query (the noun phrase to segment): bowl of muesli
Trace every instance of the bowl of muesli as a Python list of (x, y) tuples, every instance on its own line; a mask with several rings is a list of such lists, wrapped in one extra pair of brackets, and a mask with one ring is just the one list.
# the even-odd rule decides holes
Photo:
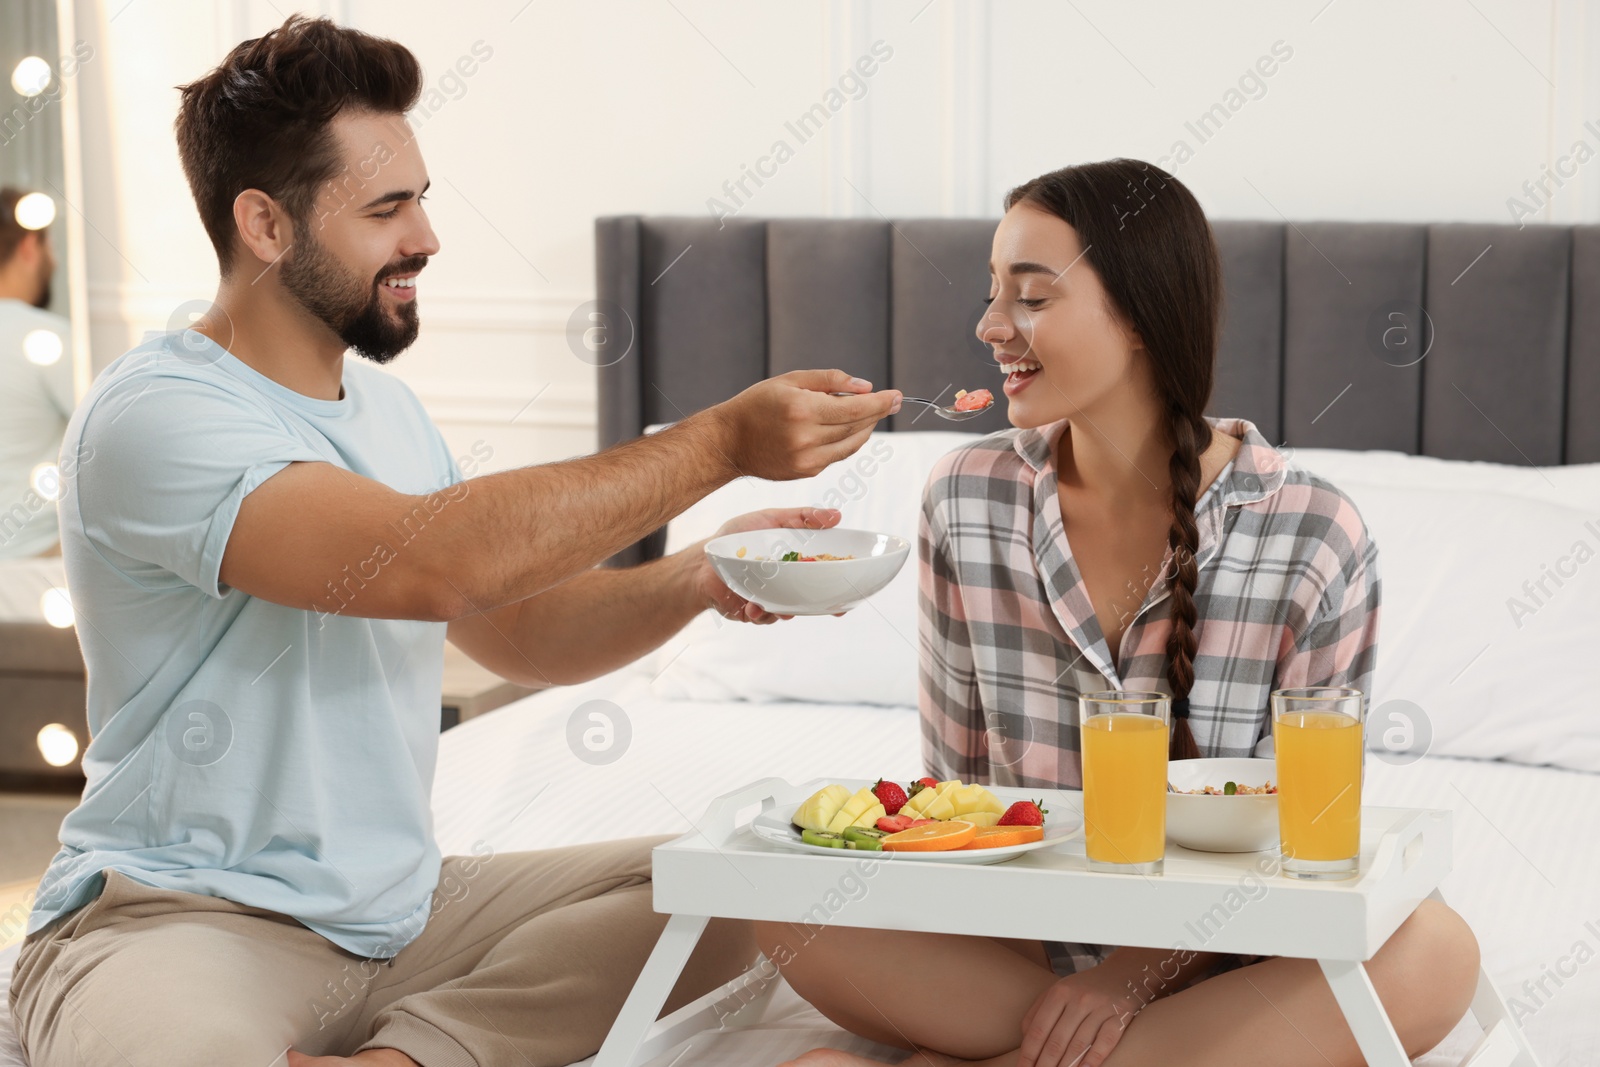
[(717, 537), (706, 543), (705, 552), (714, 570), (732, 591), (772, 613), (783, 615), (815, 615), (836, 614), (851, 610), (887, 586), (904, 564), (912, 547), (906, 538), (888, 534), (834, 527), (825, 529), (781, 528), (743, 532)]
[(1173, 844), (1204, 852), (1253, 852), (1278, 847), (1278, 831), (1275, 760), (1256, 758), (1203, 758), (1169, 762), (1168, 778), (1171, 789), (1167, 796), (1167, 837)]

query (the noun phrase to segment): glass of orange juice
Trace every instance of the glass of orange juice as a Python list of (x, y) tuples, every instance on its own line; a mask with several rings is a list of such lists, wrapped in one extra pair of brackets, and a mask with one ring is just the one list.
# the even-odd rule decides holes
[(1105, 691), (1079, 696), (1085, 844), (1090, 870), (1159, 875), (1163, 868), (1171, 697), (1163, 692)]
[(1304, 879), (1340, 879), (1356, 876), (1359, 865), (1361, 801), (1364, 744), (1365, 698), (1360, 690), (1348, 687), (1320, 687), (1276, 690), (1271, 694), (1276, 766), (1278, 778), (1278, 807), (1282, 869), (1287, 876)]

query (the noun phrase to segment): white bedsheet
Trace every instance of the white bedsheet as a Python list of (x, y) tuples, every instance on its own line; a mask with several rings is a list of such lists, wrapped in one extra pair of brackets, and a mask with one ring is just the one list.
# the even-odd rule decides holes
[[(434, 795), (436, 834), (444, 854), (467, 852), (480, 838), (499, 850), (531, 849), (622, 836), (686, 831), (713, 797), (759, 777), (908, 777), (921, 770), (918, 724), (914, 709), (837, 705), (687, 704), (652, 697), (646, 677), (627, 672), (583, 686), (534, 695), (443, 734)], [(1371, 803), (1452, 808), (1456, 811), (1456, 863), (1442, 891), (1476, 929), (1485, 957), (1504, 994), (1519, 997), (1529, 1010), (1523, 1022), (1546, 1067), (1600, 1064), (1600, 856), (1589, 845), (1600, 804), (1600, 776), (1487, 762), (1433, 759), (1398, 768), (1369, 757), (1365, 795)], [(851, 1039), (782, 986), (766, 1019), (750, 1033), (726, 1032), (699, 1037), (677, 1067), (776, 1064), (820, 1043), (848, 1047), (892, 1061), (900, 1052)], [(580, 762), (567, 744), (567, 718), (582, 704), (603, 698), (627, 717), (632, 736), (622, 757), (604, 767)], [(1457, 1063), (1477, 1032), (1465, 1022), (1441, 1048), (1418, 1062), (1431, 1066)], [(7, 1020), (0, 1020), (0, 1067), (20, 1067)], [(0, 985), (8, 980), (15, 947), (0, 954)], [(1586, 964), (1569, 966), (1580, 942)]]
[[(656, 699), (643, 679), (624, 675), (568, 690), (536, 695), (449, 732), (434, 793), (440, 847), (465, 852), (480, 837), (499, 848), (537, 848), (618, 835), (686, 831), (714, 797), (759, 777), (908, 777), (921, 770), (918, 718), (913, 708), (795, 704), (692, 704)], [(1588, 846), (1600, 808), (1600, 776), (1485, 761), (1426, 759), (1400, 768), (1369, 755), (1364, 798), (1372, 804), (1454, 809), (1456, 833), (1453, 871), (1441, 887), (1446, 899), (1470, 921), (1503, 994), (1518, 996), (1531, 1010), (1523, 1022), (1546, 1067), (1600, 1064), (1600, 855)], [(594, 699), (609, 699), (627, 715), (634, 733), (626, 755), (604, 768), (584, 765), (566, 745), (566, 721), (576, 708)], [(781, 1025), (845, 1036), (783, 988)], [(1432, 1067), (1458, 1063), (1479, 1032), (1466, 1020), (1438, 1050), (1417, 1062)], [(720, 1034), (697, 1042), (678, 1067), (721, 1064)], [(736, 1048), (746, 1064), (776, 1064), (791, 1055), (788, 1044), (751, 1050), (745, 1037)], [(628, 812), (626, 826), (597, 824), (592, 805), (602, 796), (608, 809)], [(1560, 974), (1580, 941), (1594, 958), (1569, 977)], [(1522, 990), (1523, 982), (1543, 979), (1545, 992)]]

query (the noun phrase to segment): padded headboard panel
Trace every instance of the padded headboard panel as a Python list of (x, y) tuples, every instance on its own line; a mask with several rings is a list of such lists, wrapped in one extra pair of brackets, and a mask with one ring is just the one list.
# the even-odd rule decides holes
[[(1210, 414), (1247, 417), (1272, 441), (1304, 447), (1383, 450), (1537, 466), (1600, 460), (1600, 226), (1213, 221), (1225, 273), (1224, 329)], [(727, 219), (621, 216), (596, 220), (597, 282), (601, 307), (631, 319), (634, 346), (620, 362), (599, 369), (601, 448), (637, 436), (646, 425), (673, 421), (728, 397), (764, 377), (803, 367), (838, 367), (914, 396), (950, 396), (956, 388), (996, 385), (991, 356), (974, 334), (986, 294), (993, 219)], [(983, 432), (1007, 427), (1003, 404), (961, 428)], [(890, 429), (933, 428), (917, 405), (892, 418)], [(646, 541), (618, 561), (646, 559), (659, 545)]]

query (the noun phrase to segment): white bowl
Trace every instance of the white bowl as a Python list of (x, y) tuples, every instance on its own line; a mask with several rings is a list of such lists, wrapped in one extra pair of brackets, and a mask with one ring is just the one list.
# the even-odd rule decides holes
[[(790, 615), (826, 615), (850, 610), (887, 586), (903, 566), (911, 548), (907, 538), (867, 531), (834, 528), (821, 530), (799, 529), (771, 529), (727, 535), (710, 540), (704, 549), (714, 569), (730, 589), (772, 613)], [(787, 552), (855, 557), (847, 560), (781, 561)]]
[[(1276, 794), (1223, 796), (1202, 794), (1168, 793), (1166, 832), (1170, 841), (1185, 848), (1209, 852), (1255, 852), (1279, 846)], [(1175, 790), (1190, 790), (1213, 786), (1220, 789), (1229, 781), (1254, 787), (1276, 782), (1275, 760), (1255, 758), (1204, 758), (1169, 762), (1168, 781)]]

